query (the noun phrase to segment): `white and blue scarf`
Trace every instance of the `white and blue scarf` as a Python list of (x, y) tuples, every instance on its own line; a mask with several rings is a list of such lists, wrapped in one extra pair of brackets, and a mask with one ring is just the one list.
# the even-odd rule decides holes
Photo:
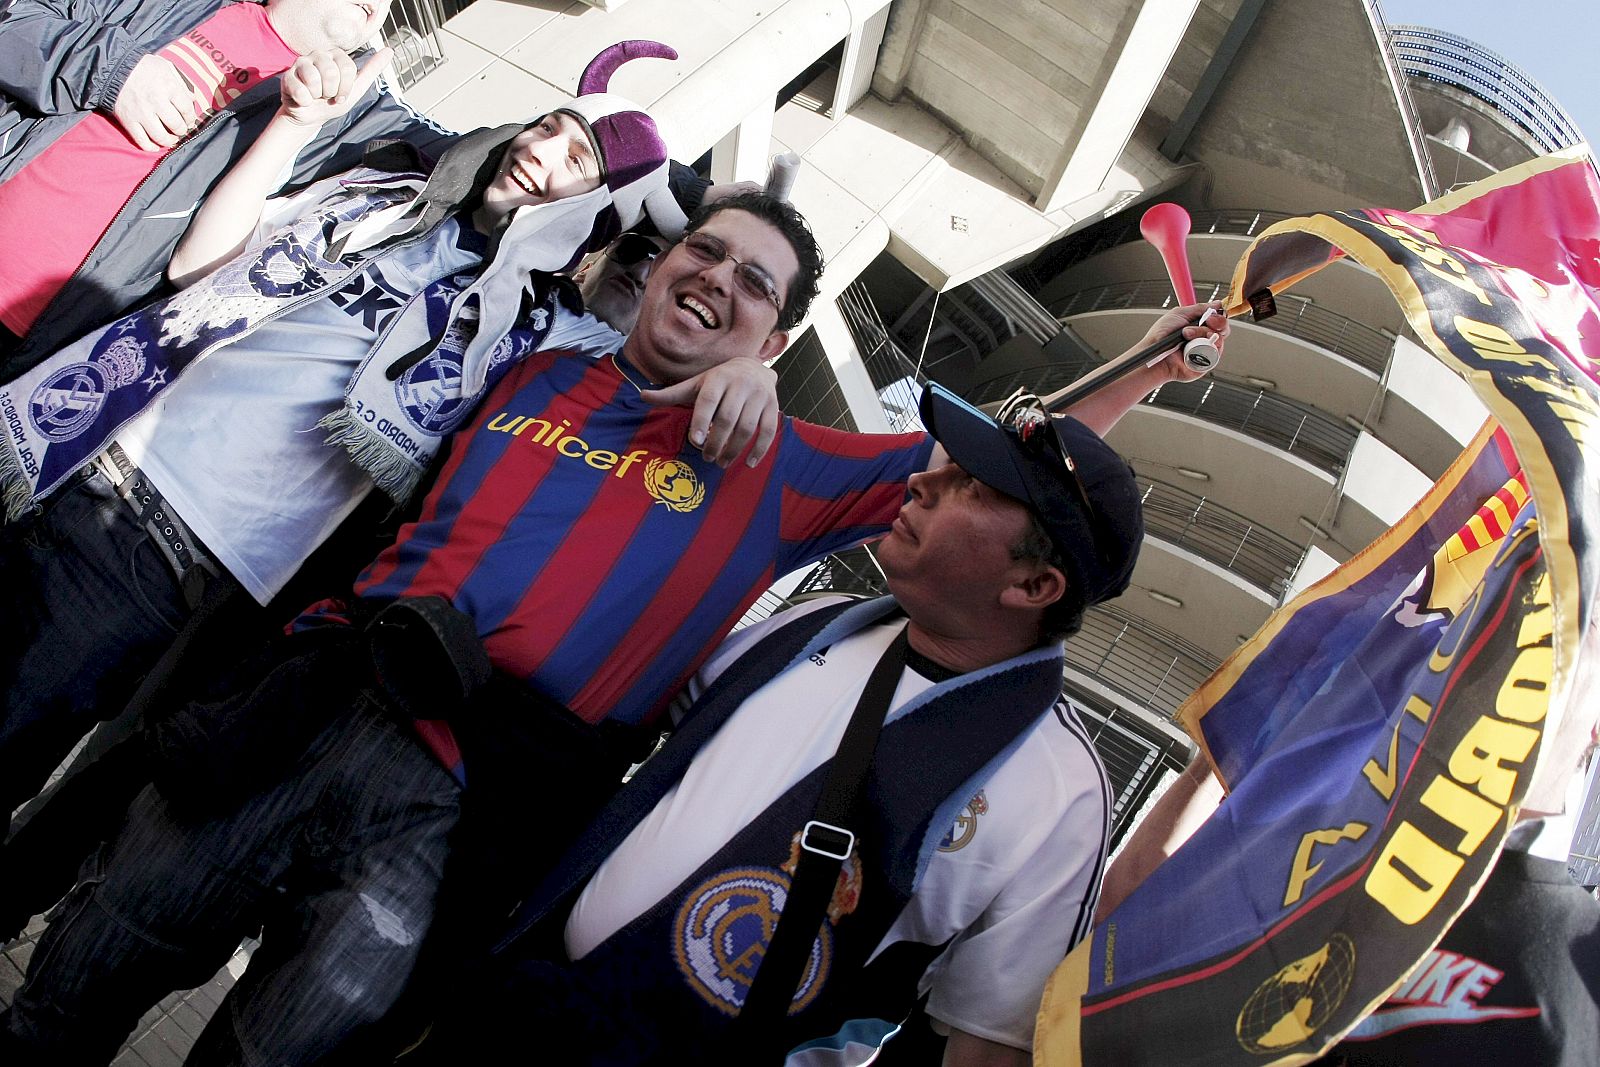
[[(424, 233), (402, 232), (383, 244), (330, 256), (336, 232), (416, 199), (423, 176), (357, 169), (309, 215), (278, 231), (265, 244), (230, 261), (182, 292), (123, 316), (0, 389), (0, 416), (5, 430), (0, 452), (0, 499), (9, 518), (18, 519), (109, 444), (118, 432), (199, 360), (302, 304), (333, 292), (399, 240), (421, 239), (444, 221), (432, 219)], [(522, 263), (544, 242), (524, 232), (547, 220), (565, 251), (546, 250), (564, 261), (571, 256), (571, 222), (541, 219), (539, 208), (568, 209), (548, 214), (566, 216), (581, 198), (523, 209), (499, 243), (518, 262), (435, 281), (391, 323), (352, 378), (342, 404), (330, 396), (329, 441), (344, 447), (384, 492), (402, 501), (414, 490), (444, 436), (454, 430), (507, 368), (536, 348), (548, 331), (555, 306), (555, 288)], [(513, 290), (494, 294), (514, 307), (495, 316), (495, 336), (480, 338), (477, 290), (488, 273), (518, 277)]]

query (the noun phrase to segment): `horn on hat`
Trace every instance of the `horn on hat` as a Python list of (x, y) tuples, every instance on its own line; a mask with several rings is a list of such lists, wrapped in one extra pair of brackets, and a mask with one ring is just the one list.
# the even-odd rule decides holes
[(578, 89), (580, 95), (606, 92), (612, 75), (623, 64), (636, 58), (659, 58), (676, 61), (678, 53), (668, 45), (650, 40), (637, 39), (619, 42), (601, 51), (588, 65), (580, 78)]

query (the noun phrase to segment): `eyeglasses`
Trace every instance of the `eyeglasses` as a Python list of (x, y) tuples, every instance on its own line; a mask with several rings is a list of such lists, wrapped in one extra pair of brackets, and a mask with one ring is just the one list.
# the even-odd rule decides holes
[(778, 294), (778, 287), (770, 274), (758, 265), (737, 260), (728, 253), (726, 244), (716, 236), (700, 231), (694, 231), (685, 235), (681, 243), (693, 258), (708, 266), (730, 259), (734, 262), (734, 273), (738, 288), (750, 298), (769, 301), (782, 316), (782, 301)]
[(660, 248), (654, 241), (643, 235), (635, 233), (627, 233), (618, 239), (611, 248), (609, 258), (620, 266), (629, 267), (653, 258), (659, 253)]
[(1059, 435), (1051, 424), (1053, 417), (1039, 396), (1019, 388), (1002, 403), (994, 418), (1003, 431), (1017, 438), (1025, 449), (1036, 451), (1047, 450), (1059, 458), (1069, 476), (1079, 502), (1089, 522), (1097, 553), (1106, 558), (1105, 548), (1101, 543), (1098, 515), (1081, 477), (1075, 460), (1067, 451)]

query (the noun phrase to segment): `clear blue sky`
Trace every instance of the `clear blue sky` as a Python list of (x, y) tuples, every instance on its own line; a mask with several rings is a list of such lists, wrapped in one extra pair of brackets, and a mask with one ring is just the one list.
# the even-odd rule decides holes
[(1508, 59), (1541, 84), (1570, 115), (1594, 148), (1600, 136), (1600, 3), (1595, 0), (1524, 0), (1518, 4), (1486, 0), (1380, 0), (1386, 20), (1391, 24), (1418, 24), (1459, 34)]

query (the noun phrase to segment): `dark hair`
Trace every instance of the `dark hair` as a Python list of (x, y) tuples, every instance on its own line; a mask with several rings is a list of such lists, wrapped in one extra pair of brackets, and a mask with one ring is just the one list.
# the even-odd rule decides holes
[(713, 216), (726, 210), (739, 210), (747, 212), (770, 224), (782, 234), (795, 253), (799, 266), (778, 319), (777, 330), (789, 330), (803, 320), (819, 291), (818, 282), (823, 269), (823, 257), (808, 222), (791, 204), (759, 191), (735, 195), (702, 206), (685, 228), (687, 233), (698, 230)]
[(1031, 509), (1026, 509), (1029, 521), (1029, 528), (1010, 549), (1010, 557), (1015, 561), (1026, 561), (1055, 568), (1067, 579), (1067, 587), (1062, 596), (1045, 608), (1040, 621), (1041, 641), (1063, 641), (1081, 628), (1085, 606), (1081, 591), (1072, 579), (1062, 554), (1048, 534), (1040, 520)]

